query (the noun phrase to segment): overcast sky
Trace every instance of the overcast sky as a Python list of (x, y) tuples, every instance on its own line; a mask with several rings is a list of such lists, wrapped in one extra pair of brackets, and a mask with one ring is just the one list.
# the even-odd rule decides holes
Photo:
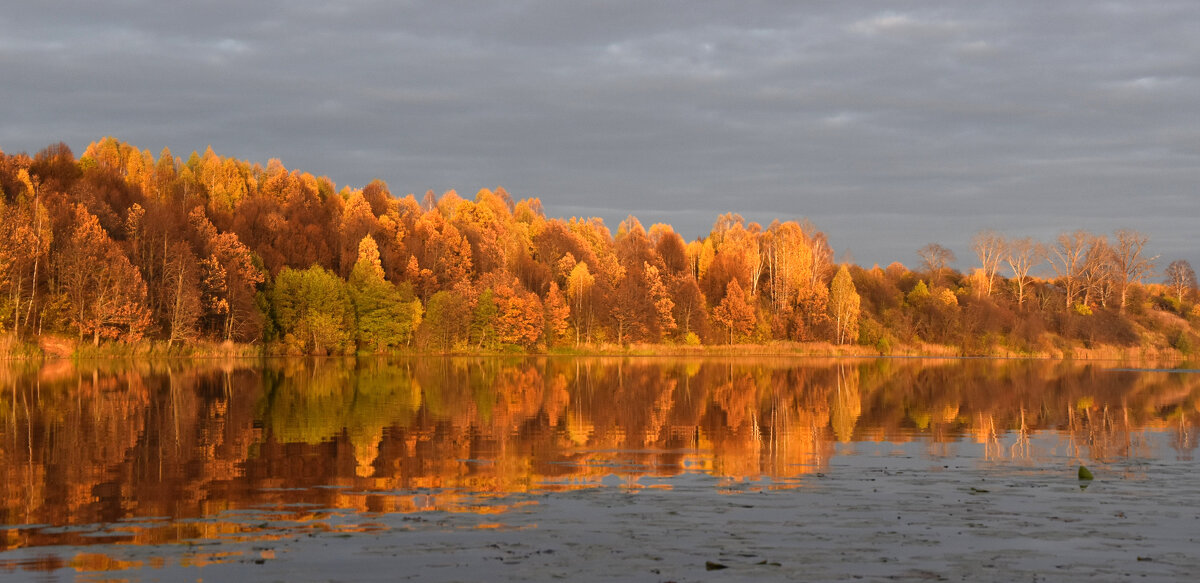
[(968, 238), (982, 228), (1048, 240), (1063, 230), (1135, 228), (1151, 235), (1151, 253), (1200, 265), (1196, 231), (1200, 208), (1200, 8), (1196, 0), (1014, 0), (967, 2), (763, 2), (510, 0), (506, 2), (431, 2), (298, 0), (206, 2), (56, 1), (8, 3), (0, 14), (0, 150), (31, 153), (63, 140), (79, 155), (90, 141), (109, 134), (157, 154), (165, 145), (180, 157), (211, 144), (219, 154), (265, 163), (269, 158), (355, 187), (381, 177), (397, 195), (454, 189), (469, 197), (482, 187), (504, 186), (515, 198), (540, 197), (549, 216), (601, 216), (612, 228), (629, 213), (646, 223), (669, 222), (690, 239), (707, 232), (717, 215), (732, 211), (759, 222), (807, 217), (828, 234), (839, 257), (865, 264), (916, 263), (915, 249), (931, 241), (953, 248), (963, 269), (975, 265)]

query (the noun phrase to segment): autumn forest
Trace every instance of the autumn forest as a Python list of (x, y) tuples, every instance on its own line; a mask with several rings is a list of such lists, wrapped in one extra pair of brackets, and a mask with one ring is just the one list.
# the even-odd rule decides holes
[(33, 155), (0, 153), (0, 351), (9, 355), (119, 351), (186, 353), (233, 346), (276, 354), (334, 354), (408, 352), (684, 351), (755, 345), (781, 351), (870, 354), (1016, 355), (1123, 354), (1186, 356), (1200, 345), (1195, 273), (1187, 262), (1147, 256), (1147, 235), (1126, 229), (1105, 235), (1073, 230), (1046, 242), (981, 230), (973, 239), (969, 261), (935, 242), (920, 249), (921, 265), (862, 266), (837, 263), (827, 236), (807, 221), (776, 221), (765, 227), (732, 213), (717, 217), (709, 234), (688, 242), (668, 224), (643, 225), (631, 215), (612, 231), (598, 218), (547, 218), (538, 199), (514, 200), (502, 187), (465, 197), (453, 192), (395, 196), (381, 180), (356, 190), (270, 160), (265, 167), (204, 151), (182, 159), (164, 149), (158, 157), (110, 137), (90, 144), (79, 157), (61, 143)]

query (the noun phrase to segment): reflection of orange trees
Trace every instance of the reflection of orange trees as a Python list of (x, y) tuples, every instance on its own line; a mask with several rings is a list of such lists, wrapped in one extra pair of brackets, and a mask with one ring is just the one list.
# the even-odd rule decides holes
[(833, 370), (814, 367), (810, 369), (786, 369), (774, 371), (764, 380), (765, 386), (760, 402), (764, 412), (760, 415), (768, 429), (768, 435), (763, 452), (763, 472), (771, 476), (788, 477), (819, 470), (825, 466), (832, 454), (832, 447), (827, 430), (831, 422), (830, 395), (836, 391), (836, 378)]
[(116, 571), (140, 568), (144, 566), (143, 561), (128, 561), (115, 559), (104, 554), (96, 553), (77, 553), (68, 564), (70, 567), (79, 572), (91, 572)]
[[(192, 517), (251, 507), (287, 509), (297, 502), (372, 512), (443, 510), (478, 513), (495, 506), (479, 497), (550, 488), (592, 487), (612, 473), (633, 489), (642, 475), (665, 476), (692, 469), (732, 478), (787, 477), (821, 469), (834, 453), (834, 440), (922, 440), (939, 446), (966, 437), (982, 442), (989, 459), (1030, 457), (1029, 437), (1040, 431), (1063, 431), (1084, 455), (1105, 459), (1139, 454), (1144, 427), (1170, 432), (1181, 455), (1191, 455), (1200, 391), (1199, 375), (1121, 372), (1054, 363), (915, 360), (862, 361), (590, 359), (430, 359), (286, 360), (251, 369), (239, 363), (142, 365), (135, 369), (4, 369), (0, 374), (0, 505), (4, 523), (76, 524), (110, 522), (130, 515)], [(238, 534), (232, 523), (165, 523), (129, 528), (129, 542), (146, 543)], [(7, 530), (0, 548), (55, 543), (87, 543), (81, 535), (49, 535)]]
[(1172, 425), (1172, 434), (1171, 447), (1177, 451), (1178, 459), (1190, 462), (1193, 458), (1193, 453), (1197, 446), (1196, 430), (1193, 423), (1186, 414), (1180, 414)]
[(1000, 443), (993, 416), (989, 414), (978, 413), (976, 421), (971, 429), (972, 436), (976, 442), (984, 446), (984, 456), (985, 460), (991, 460), (1003, 458), (1003, 448)]
[(840, 362), (837, 366), (837, 381), (831, 404), (832, 414), (832, 424), (837, 441), (846, 442), (851, 441), (856, 423), (861, 414), (861, 398), (859, 393), (858, 374), (857, 370), (852, 368), (848, 373)]
[[(713, 404), (703, 426), (705, 437), (713, 446), (713, 472), (723, 476), (738, 478), (787, 477), (818, 470), (828, 459), (832, 449), (824, 433), (830, 422), (830, 400), (836, 392), (836, 374), (828, 370), (795, 368), (778, 370), (746, 368), (746, 372), (727, 372), (726, 380), (713, 390)], [(720, 379), (720, 366), (701, 370)]]
[(496, 376), (492, 386), (496, 396), (491, 422), (486, 434), (503, 441), (505, 437), (519, 430), (521, 425), (529, 418), (536, 415), (541, 410), (545, 400), (544, 384), (540, 369), (533, 367), (505, 367)]
[[(12, 418), (7, 426), (0, 462), (14, 470), (2, 472), (7, 477), (0, 486), (5, 500), (20, 499), (24, 518), (39, 518), (46, 505), (56, 505), (67, 515), (85, 512), (85, 508), (93, 503), (96, 490), (110, 478), (106, 469), (124, 462), (127, 451), (136, 443), (143, 425), (149, 395), (140, 375), (126, 374), (117, 376), (101, 375), (98, 370), (80, 371), (72, 382), (46, 386), (35, 382), (14, 384), (9, 397), (14, 407), (7, 409)], [(44, 441), (51, 449), (40, 449), (38, 441)], [(91, 443), (93, 447), (79, 448), (79, 443)]]
[(579, 414), (584, 422), (593, 426), (593, 434), (587, 443), (588, 447), (627, 448), (665, 447), (672, 432), (666, 427), (674, 421), (670, 415), (678, 386), (677, 369), (647, 364), (600, 360), (587, 366), (576, 376), (571, 409)]
[(1016, 439), (1010, 449), (1010, 455), (1015, 459), (1022, 459), (1029, 460), (1032, 456), (1032, 449), (1030, 439), (1030, 430), (1026, 420), (1025, 410), (1022, 409), (1020, 415), (1020, 423), (1015, 431)]
[[(154, 397), (164, 388), (143, 375), (151, 371), (102, 372), (99, 368), (75, 368), (69, 373), (59, 365), (53, 375), (26, 375), (7, 386), (5, 397), (18, 407), (2, 407), (6, 413), (0, 449), (0, 463), (5, 480), (0, 480), (0, 499), (3, 503), (4, 524), (36, 523), (58, 524), (116, 519), (125, 515), (136, 492), (136, 473), (129, 457), (149, 430), (157, 407), (166, 405)], [(6, 546), (22, 546), (28, 542), (8, 540)], [(158, 448), (166, 449), (168, 444), (160, 443)]]
[(751, 376), (748, 374), (741, 377), (722, 384), (716, 387), (713, 392), (713, 400), (723, 413), (726, 427), (732, 432), (746, 431), (757, 432), (757, 389)]

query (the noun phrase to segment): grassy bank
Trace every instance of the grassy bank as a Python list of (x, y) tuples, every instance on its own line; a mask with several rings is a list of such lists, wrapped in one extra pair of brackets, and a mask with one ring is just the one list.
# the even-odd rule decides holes
[[(1037, 350), (1016, 351), (1000, 346), (973, 349), (937, 344), (894, 344), (885, 351), (862, 345), (836, 345), (826, 342), (798, 342), (775, 341), (767, 343), (700, 345), (637, 343), (625, 345), (607, 343), (525, 350), (512, 345), (492, 350), (465, 348), (448, 351), (405, 349), (379, 354), (360, 353), (361, 356), (503, 356), (526, 355), (570, 356), (705, 357), (773, 356), (790, 357), (985, 357), (1174, 362), (1185, 360), (1188, 355), (1172, 347), (1095, 345), (1088, 347), (1072, 343), (1048, 344)], [(130, 343), (108, 342), (97, 345), (58, 335), (43, 336), (34, 342), (16, 340), (11, 334), (0, 335), (0, 360), (175, 358), (256, 358), (266, 356), (306, 356), (299, 354), (289, 354), (282, 345), (275, 344), (220, 342), (198, 342), (168, 345), (164, 342), (146, 342)]]

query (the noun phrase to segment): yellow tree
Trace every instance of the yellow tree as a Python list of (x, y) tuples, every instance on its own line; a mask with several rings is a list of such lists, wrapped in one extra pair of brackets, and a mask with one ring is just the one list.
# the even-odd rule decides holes
[(340, 243), (338, 259), (338, 271), (340, 275), (347, 276), (360, 257), (360, 248), (363, 238), (373, 234), (378, 228), (378, 222), (367, 200), (360, 191), (355, 190), (348, 195), (338, 228)]
[(835, 336), (837, 344), (847, 344), (858, 336), (858, 323), (860, 312), (860, 297), (856, 290), (852, 278), (846, 265), (841, 265), (831, 284), (829, 299), (829, 306), (835, 325)]
[(644, 272), (650, 300), (654, 308), (657, 326), (661, 333), (668, 334), (674, 331), (678, 327), (672, 313), (675, 305), (657, 268), (647, 262), (644, 262)]
[(590, 308), (587, 301), (587, 297), (595, 284), (595, 278), (590, 272), (586, 262), (578, 262), (571, 271), (568, 280), (567, 294), (571, 308), (571, 314), (576, 330), (576, 346), (580, 342), (580, 331), (584, 324), (585, 312), (585, 307)]
[(768, 290), (771, 296), (773, 308), (776, 313), (790, 311), (795, 303), (799, 292), (810, 284), (813, 267), (813, 256), (811, 247), (803, 231), (797, 223), (790, 221), (783, 223), (775, 221), (763, 236), (763, 253), (769, 280)]
[(714, 252), (711, 240), (706, 238), (702, 241), (696, 240), (689, 242), (686, 247), (687, 258), (690, 271), (693, 278), (700, 280), (703, 276), (714, 259)]

